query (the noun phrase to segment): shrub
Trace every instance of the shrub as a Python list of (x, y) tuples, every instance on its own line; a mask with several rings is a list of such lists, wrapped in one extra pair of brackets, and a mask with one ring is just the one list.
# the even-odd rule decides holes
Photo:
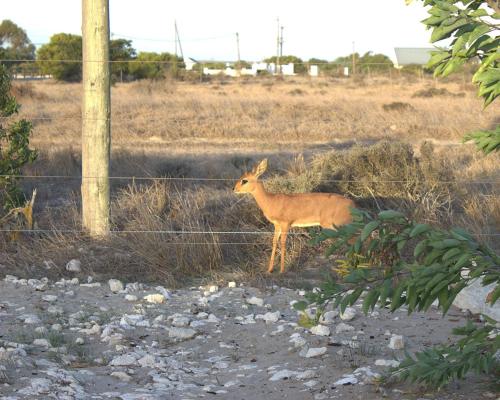
[[(23, 202), (23, 195), (17, 184), (18, 180), (16, 176), (21, 174), (21, 168), (25, 165), (32, 162), (36, 159), (37, 154), (35, 150), (29, 148), (29, 139), (32, 129), (31, 123), (26, 120), (22, 119), (17, 121), (8, 123), (7, 127), (2, 125), (2, 120), (0, 120), (0, 200), (5, 210), (18, 206)], [(20, 106), (10, 92), (11, 88), (11, 81), (5, 67), (0, 64), (0, 117), (4, 118), (13, 116), (18, 113)]]

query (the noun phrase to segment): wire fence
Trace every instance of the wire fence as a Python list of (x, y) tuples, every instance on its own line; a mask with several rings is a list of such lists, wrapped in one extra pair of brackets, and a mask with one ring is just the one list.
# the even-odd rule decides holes
[[(147, 181), (214, 182), (235, 182), (237, 179), (224, 177), (208, 178), (200, 177), (110, 176), (106, 177), (62, 175), (0, 175), (0, 178), (8, 179), (83, 180), (97, 179)], [(137, 64), (152, 64), (173, 67), (183, 67), (186, 63), (176, 60), (141, 60), (137, 59), (123, 60), (89, 60), (73, 59), (39, 60), (26, 59), (22, 60), (0, 59), (0, 63), (13, 64), (26, 63), (39, 70), (42, 63), (48, 64), (59, 63), (101, 63), (106, 62), (112, 65)], [(110, 235), (145, 234), (172, 235), (250, 235), (267, 236), (275, 234), (269, 231), (210, 231), (160, 230), (111, 230)], [(86, 118), (82, 116), (62, 116), (58, 115), (53, 117), (21, 116), (33, 121), (74, 120), (82, 121), (89, 120), (111, 121), (115, 124), (130, 123), (130, 119), (110, 118)], [(52, 233), (85, 235), (87, 231), (76, 229), (0, 229), (1, 233), (19, 233), (42, 234)], [(409, 184), (411, 181), (386, 179), (366, 181), (338, 179), (323, 179), (318, 183), (346, 183), (369, 184)], [(371, 67), (377, 72), (386, 71), (392, 76), (394, 68), (393, 63), (367, 63), (355, 62), (358, 73), (369, 72)], [(305, 66), (318, 65), (321, 71), (338, 68), (339, 74), (343, 74), (341, 68), (355, 66), (350, 62), (340, 63), (320, 61), (316, 62), (293, 62), (299, 66)], [(163, 122), (181, 122), (197, 120), (200, 122), (219, 121), (224, 117), (195, 115), (191, 116), (164, 118), (156, 120)], [(500, 180), (445, 180), (443, 181), (433, 181), (432, 184), (451, 185), (457, 184), (464, 185), (495, 185), (500, 184)], [(197, 62), (200, 74), (203, 74), (205, 66), (210, 67), (223, 62)], [(225, 242), (214, 241), (219, 245), (256, 245), (256, 242)], [(171, 242), (166, 244), (179, 245), (207, 245), (209, 242)], [(244, 115), (239, 118), (245, 117), (251, 119), (251, 123), (264, 122), (260, 116)], [(482, 232), (474, 235), (482, 237), (499, 237), (500, 233), (490, 233)], [(298, 236), (307, 234), (307, 232), (288, 232), (292, 236)], [(418, 65), (417, 69), (423, 78), (424, 67)], [(0, 120), (12, 120), (17, 118), (0, 116)], [(332, 122), (328, 118), (320, 121), (325, 123)], [(289, 118), (281, 120), (289, 123)], [(24, 66), (19, 68), (18, 72), (23, 70)], [(396, 75), (402, 71), (395, 70)], [(236, 63), (228, 63), (234, 67)], [(289, 181), (294, 179), (286, 177)]]

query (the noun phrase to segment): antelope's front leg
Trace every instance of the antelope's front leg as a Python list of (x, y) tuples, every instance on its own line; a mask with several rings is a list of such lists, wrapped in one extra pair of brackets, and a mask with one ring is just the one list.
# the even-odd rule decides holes
[(269, 264), (268, 273), (272, 273), (274, 268), (274, 260), (276, 252), (276, 250), (279, 238), (281, 234), (281, 228), (275, 224), (275, 228), (273, 240), (273, 244), (271, 256)]
[(286, 243), (289, 227), (287, 224), (286, 226), (282, 226), (281, 233), (281, 264), (280, 273), (284, 273), (285, 269), (285, 263), (286, 247)]

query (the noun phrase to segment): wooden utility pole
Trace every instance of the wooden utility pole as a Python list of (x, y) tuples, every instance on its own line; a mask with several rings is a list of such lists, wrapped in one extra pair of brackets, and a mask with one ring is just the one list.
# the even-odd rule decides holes
[(355, 43), (353, 40), (352, 45), (352, 75), (354, 76), (356, 72), (356, 68), (355, 51)]
[(276, 70), (276, 74), (279, 74), (280, 72), (280, 27), (279, 18), (277, 18), (277, 46), (276, 67), (275, 65)]
[(110, 193), (109, 178), (110, 156), (110, 125), (111, 119), (109, 44), (109, 0), (82, 0), (82, 29), (83, 87), (82, 120), (82, 210), (83, 226), (92, 237), (102, 237), (109, 234), (110, 226)]

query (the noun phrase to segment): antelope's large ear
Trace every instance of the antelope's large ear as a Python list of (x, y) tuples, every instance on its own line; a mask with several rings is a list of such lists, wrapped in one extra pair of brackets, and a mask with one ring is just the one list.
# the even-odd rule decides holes
[(255, 166), (252, 172), (255, 176), (257, 178), (263, 174), (267, 169), (268, 163), (267, 159), (263, 159), (257, 166)]

